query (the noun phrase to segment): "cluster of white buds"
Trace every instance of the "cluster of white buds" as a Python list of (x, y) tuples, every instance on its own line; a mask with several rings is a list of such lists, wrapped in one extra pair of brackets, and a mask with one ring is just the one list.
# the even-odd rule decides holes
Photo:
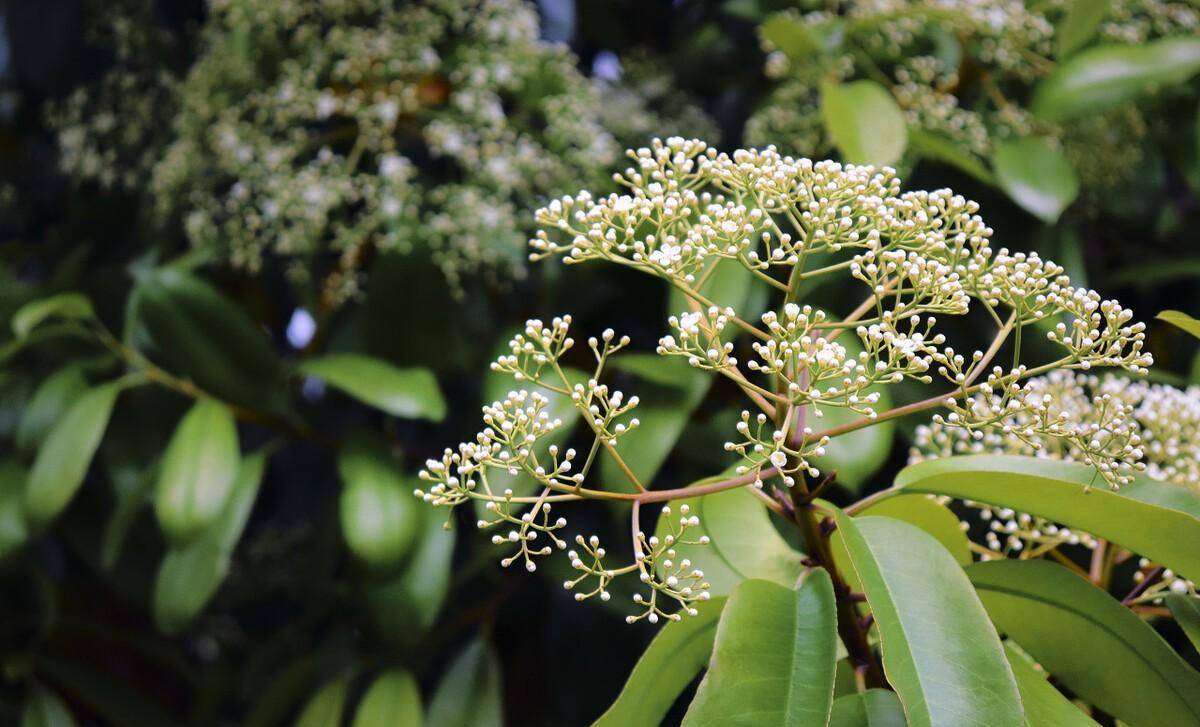
[[(1140, 464), (1147, 439), (1132, 425), (1130, 407), (1116, 396), (1102, 401), (1092, 421), (1071, 420), (1030, 379), (1048, 371), (1109, 366), (1140, 373), (1152, 362), (1144, 349), (1144, 329), (1121, 305), (1071, 285), (1060, 267), (1035, 255), (991, 250), (991, 231), (978, 215), (978, 205), (947, 190), (902, 193), (893, 170), (787, 157), (772, 148), (721, 153), (702, 141), (673, 138), (627, 153), (634, 163), (615, 178), (626, 193), (597, 197), (586, 191), (554, 200), (536, 214), (542, 228), (531, 242), (534, 260), (560, 254), (568, 263), (605, 260), (664, 279), (685, 295), (690, 309), (670, 317), (656, 352), (730, 379), (758, 409), (743, 411), (735, 438), (723, 447), (739, 459), (720, 487), (791, 487), (822, 474), (814, 463), (834, 437), (910, 411), (946, 407), (934, 426), (969, 443), (1007, 436), (1030, 447), (1044, 440), (1074, 451), (1112, 485), (1121, 485)], [(474, 499), (493, 504), (487, 526), (526, 520), (516, 509), (532, 504), (530, 523), (497, 541), (523, 544), (506, 562), (550, 552), (552, 546), (523, 547), (542, 533), (558, 544), (545, 504), (584, 499), (632, 500), (632, 565), (609, 569), (597, 537), (578, 538), (569, 559), (582, 576), (566, 583), (571, 590), (593, 577), (597, 586), (576, 597), (606, 596), (612, 578), (635, 570), (652, 591), (637, 598), (644, 611), (630, 620), (659, 621), (664, 598), (687, 604), (704, 592), (703, 575), (673, 550), (696, 519), (685, 511), (667, 537), (646, 537), (636, 524), (640, 505), (688, 497), (689, 487), (665, 493), (648, 489), (621, 457), (621, 438), (638, 425), (630, 413), (638, 401), (604, 382), (606, 361), (630, 342), (609, 330), (588, 341), (596, 366), (583, 382), (567, 377), (561, 360), (572, 353), (569, 315), (550, 322), (531, 320), (492, 367), (571, 401), (594, 438), (583, 467), (572, 467), (573, 451), (543, 453), (536, 443), (558, 424), (547, 417), (538, 394), (523, 391), (485, 411), (485, 430), (473, 441), (429, 464), (421, 476), (436, 483), (423, 496), (433, 504), (456, 505)], [(756, 280), (783, 292), (782, 301), (754, 324), (700, 292), (718, 263), (739, 265)], [(839, 274), (866, 296), (855, 311), (839, 315), (797, 302), (803, 281)], [(980, 308), (995, 324), (994, 340), (984, 349), (961, 354), (948, 344), (941, 319), (967, 314)], [(1021, 332), (1028, 326), (1050, 327), (1049, 338), (1064, 350), (1061, 358), (1031, 366), (1021, 362)], [(931, 385), (946, 387), (923, 401), (890, 411), (877, 411), (884, 389), (906, 380)], [(491, 491), (486, 472), (494, 468), (529, 474), (542, 489), (538, 496), (519, 498)], [(586, 486), (597, 456), (611, 456), (635, 492), (605, 483)], [(825, 430), (813, 426), (831, 408), (856, 415)], [(732, 334), (748, 333), (755, 356), (740, 361)], [(995, 366), (992, 359), (1011, 342), (1012, 367)]]
[(566, 527), (566, 518), (559, 517), (551, 521), (551, 504), (547, 502), (535, 503), (531, 509), (518, 516), (512, 512), (513, 505), (510, 494), (504, 501), (487, 501), (484, 508), (492, 519), (482, 518), (477, 521), (478, 529), (487, 529), (506, 524), (513, 526), (506, 534), (492, 536), (492, 545), (516, 544), (518, 548), (516, 553), (499, 561), (506, 568), (519, 559), (523, 560), (526, 570), (532, 572), (536, 570), (535, 557), (549, 555), (552, 551), (551, 545), (539, 546), (533, 542), (543, 535), (559, 550), (565, 549), (567, 544), (556, 535), (556, 531)]

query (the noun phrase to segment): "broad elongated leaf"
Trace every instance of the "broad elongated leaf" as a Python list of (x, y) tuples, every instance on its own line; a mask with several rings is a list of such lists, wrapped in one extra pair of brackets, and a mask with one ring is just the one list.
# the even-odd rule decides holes
[(831, 580), (824, 568), (811, 571), (797, 590), (762, 580), (744, 580), (730, 598), (719, 622), (710, 666), (684, 719), (684, 725), (775, 725), (793, 727), (825, 723), (829, 718), (833, 697), (838, 638), (836, 604)]
[(0, 562), (23, 545), (28, 537), (28, 525), (26, 524), (23, 503), (23, 496), (28, 473), (14, 461), (10, 460), (0, 463)]
[[(675, 547), (679, 559), (687, 558), (704, 573), (714, 595), (729, 595), (742, 580), (761, 579), (788, 586), (794, 585), (803, 568), (803, 555), (791, 547), (774, 528), (766, 508), (746, 489), (738, 488), (696, 498), (685, 499), (672, 504), (676, 515), (685, 503), (690, 509), (690, 514), (699, 517), (701, 525), (688, 531), (687, 540), (696, 540), (702, 535), (709, 535), (710, 542), (706, 545), (679, 544)], [(655, 532), (661, 540), (669, 531), (665, 518), (661, 518)]]
[(1183, 83), (1200, 69), (1200, 38), (1185, 37), (1160, 40), (1140, 45), (1108, 45), (1081, 51), (1059, 66), (1037, 86), (1030, 107), (1034, 114), (1049, 121), (1059, 122), (1098, 112), (1135, 98), (1155, 86)]
[(1055, 29), (1056, 45), (1056, 56), (1061, 60), (1085, 45), (1094, 36), (1099, 25), (1108, 15), (1111, 9), (1111, 0), (1073, 0), (1069, 6), (1066, 14)]
[(160, 526), (170, 542), (176, 545), (186, 544), (204, 532), (225, 507), (233, 487), (239, 464), (239, 448), (235, 420), (228, 407), (215, 400), (206, 398), (196, 402), (179, 423), (164, 454), (155, 495), (155, 512)]
[(340, 506), (342, 532), (348, 546), (354, 554), (373, 567), (382, 568), (398, 564), (408, 554), (421, 528), (421, 502), (412, 496), (412, 490), (399, 474), (396, 464), (387, 457), (385, 452), (365, 442), (351, 442), (339, 455), (339, 471), (343, 484)]
[(51, 297), (30, 302), (18, 309), (12, 318), (12, 329), (17, 338), (26, 338), (33, 329), (43, 322), (53, 318), (63, 318), (75, 320), (83, 320), (96, 317), (92, 305), (86, 297), (77, 293), (63, 293)]
[(846, 162), (858, 164), (891, 165), (899, 160), (907, 146), (907, 126), (903, 113), (889, 91), (875, 81), (860, 80), (843, 84), (823, 83), (821, 89), (821, 111), (826, 129)]
[(339, 727), (346, 702), (348, 684), (345, 679), (337, 679), (322, 686), (306, 705), (300, 714), (294, 727)]
[(839, 698), (834, 702), (828, 727), (906, 727), (907, 723), (902, 703), (894, 691), (883, 689), (869, 689), (862, 693), (847, 695)]
[(503, 710), (500, 663), (490, 645), (480, 639), (468, 645), (452, 662), (443, 676), (431, 700), (428, 715), (428, 724), (432, 727), (501, 727)]
[(401, 572), (382, 583), (372, 586), (367, 595), (367, 603), (380, 630), (390, 641), (407, 646), (417, 641), (436, 619), (449, 586), (451, 561), (456, 537), (455, 530), (442, 528), (446, 515), (433, 507), (423, 507), (421, 526), (410, 555)]
[(887, 517), (852, 518), (836, 510), (837, 529), (842, 534), (852, 566), (862, 586), (877, 625), (885, 674), (903, 702), (910, 726), (1023, 725), (1024, 719), (1018, 689), (998, 636), (958, 562), (932, 537), (912, 525)]
[(1043, 560), (977, 562), (966, 569), (993, 622), (1058, 680), (1082, 698), (1121, 719), (1135, 724), (1172, 725), (1193, 725), (1200, 722), (1200, 676), (1177, 655), (1149, 625), (1117, 601), (1061, 565)]
[(252, 408), (275, 413), (287, 411), (287, 396), (281, 363), (267, 337), (245, 313), (208, 283), (177, 268), (162, 268), (141, 275), (136, 286), (137, 309), (146, 334), (157, 355), (171, 371), (187, 375), (201, 388), (225, 400)]
[(1056, 460), (1006, 455), (971, 455), (919, 462), (898, 473), (894, 486), (899, 490), (947, 495), (1036, 514), (1051, 520), (1107, 539), (1194, 578), (1200, 574), (1200, 499), (1185, 488), (1140, 477), (1115, 492), (1107, 490), (1091, 466)]
[(26, 700), (22, 712), (20, 727), (74, 727), (76, 723), (70, 712), (57, 695), (42, 687), (35, 687), (30, 693)]
[(46, 378), (39, 386), (23, 412), (17, 429), (16, 442), (18, 449), (26, 452), (35, 450), (46, 434), (72, 403), (79, 398), (89, 387), (80, 366), (67, 366)]
[(639, 725), (653, 726), (661, 724), (672, 704), (708, 661), (711, 655), (719, 617), (726, 602), (726, 597), (718, 597), (694, 604), (698, 614), (663, 626), (637, 662), (613, 705), (594, 723), (592, 727), (633, 727)]
[(1047, 675), (1039, 670), (1025, 654), (1008, 642), (1005, 646), (1005, 650), (1017, 681), (1026, 715), (1026, 724), (1030, 727), (1037, 727), (1041, 725), (1054, 725), (1064, 727), (1095, 727), (1096, 723), (1047, 681)]
[(986, 184), (995, 184), (995, 178), (991, 171), (973, 155), (945, 137), (917, 127), (913, 127), (908, 130), (908, 146), (922, 158), (933, 159), (953, 166)]
[(1200, 322), (1187, 314), (1180, 311), (1170, 310), (1164, 310), (1155, 317), (1167, 322), (1187, 332), (1195, 337), (1200, 338)]
[(417, 684), (412, 675), (403, 669), (392, 669), (379, 675), (370, 686), (358, 706), (353, 723), (353, 727), (390, 727), (394, 725), (421, 727), (424, 721), (423, 709)]
[[(966, 533), (960, 528), (960, 522), (949, 509), (925, 495), (901, 495), (874, 503), (861, 511), (861, 515), (890, 517), (914, 525), (935, 538), (954, 558), (961, 565), (968, 565), (973, 561)], [(843, 538), (836, 531), (831, 539), (834, 560), (840, 565), (849, 563)], [(843, 574), (851, 588), (862, 590), (853, 569), (842, 567)]]
[(1197, 598), (1188, 595), (1171, 593), (1164, 599), (1175, 619), (1195, 648), (1200, 652), (1200, 605)]
[(237, 472), (231, 493), (220, 516), (198, 539), (168, 552), (160, 565), (154, 585), (153, 608), (156, 623), (164, 633), (175, 634), (193, 620), (211, 599), (227, 575), (233, 552), (248, 520), (260, 486), (267, 456), (260, 452), (243, 459)]
[(339, 353), (308, 360), (297, 366), (300, 372), (317, 377), (364, 403), (397, 417), (442, 421), (446, 413), (446, 406), (434, 375), (426, 368), (398, 368), (385, 361), (361, 354)]
[(31, 469), (25, 493), (25, 510), (27, 521), (35, 528), (41, 528), (50, 523), (67, 505), (78, 490), (105, 431), (117, 396), (124, 384), (118, 382), (111, 382), (91, 389), (82, 395), (67, 409), (50, 430), (40, 448)]
[(1044, 138), (1030, 137), (996, 144), (993, 160), (998, 183), (1017, 204), (1046, 223), (1053, 224), (1079, 193), (1079, 181), (1075, 172), (1060, 150)]

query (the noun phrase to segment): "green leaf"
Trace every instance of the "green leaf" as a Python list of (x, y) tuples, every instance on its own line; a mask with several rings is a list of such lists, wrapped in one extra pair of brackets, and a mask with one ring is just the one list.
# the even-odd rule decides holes
[(28, 336), (33, 329), (43, 322), (53, 318), (63, 318), (73, 320), (85, 320), (95, 318), (94, 310), (89, 300), (79, 293), (63, 293), (51, 297), (30, 302), (23, 306), (14, 313), (11, 324), (16, 337), (22, 339)]
[(953, 166), (986, 184), (995, 184), (996, 180), (991, 171), (972, 154), (945, 137), (917, 127), (909, 127), (908, 132), (908, 144), (920, 157), (935, 160)]
[(1200, 722), (1200, 678), (1145, 621), (1104, 592), (1064, 567), (1045, 560), (1006, 560), (977, 563), (966, 569), (993, 622), (1065, 686), (1084, 699), (1116, 717), (1135, 724), (1172, 725), (1194, 725)]
[(421, 508), (425, 507), (413, 494), (400, 475), (396, 464), (376, 447), (360, 442), (350, 442), (339, 455), (338, 466), (343, 485), (340, 503), (341, 526), (344, 538), (351, 552), (372, 567), (383, 568), (399, 564), (409, 552), (421, 528)]
[(433, 373), (426, 368), (398, 368), (383, 360), (359, 354), (338, 353), (307, 360), (298, 365), (297, 371), (323, 379), (329, 384), (364, 403), (397, 417), (442, 421), (446, 414), (446, 405)]
[(164, 453), (155, 494), (155, 511), (160, 527), (173, 545), (185, 545), (203, 533), (221, 512), (229, 499), (239, 467), (239, 447), (235, 420), (227, 406), (215, 400), (206, 398), (196, 402), (179, 423)]
[(726, 602), (725, 597), (716, 597), (704, 602), (695, 602), (696, 616), (684, 617), (682, 621), (668, 623), (660, 629), (634, 667), (617, 699), (591, 727), (631, 727), (635, 725), (657, 726), (662, 723), (673, 703), (709, 660), (711, 654), (719, 617)]
[(1070, 119), (1093, 114), (1131, 100), (1157, 86), (1183, 83), (1200, 69), (1200, 37), (1181, 37), (1155, 41), (1140, 45), (1106, 45), (1082, 51), (1060, 65), (1036, 86), (1030, 108), (1035, 115), (1051, 122), (1062, 122)]
[(503, 712), (500, 663), (490, 645), (480, 639), (469, 644), (452, 662), (443, 676), (433, 696), (429, 707), (428, 720), (429, 727), (500, 727), (503, 723)]
[(46, 378), (39, 386), (30, 400), (21, 416), (16, 435), (16, 447), (23, 452), (34, 451), (55, 423), (72, 403), (89, 388), (80, 366), (66, 366)]
[(436, 620), (449, 587), (451, 562), (456, 538), (454, 530), (442, 528), (446, 514), (432, 507), (423, 507), (421, 527), (411, 554), (401, 572), (382, 583), (372, 586), (367, 592), (367, 604), (378, 627), (389, 640), (400, 645), (410, 645), (416, 642)]
[(153, 610), (156, 623), (164, 633), (176, 634), (195, 618), (215, 594), (228, 573), (232, 556), (250, 515), (261, 483), (267, 456), (259, 452), (243, 459), (237, 472), (231, 495), (217, 521), (197, 539), (187, 545), (169, 550), (160, 565), (154, 585)]
[(28, 537), (28, 526), (25, 520), (23, 497), (28, 473), (14, 461), (8, 460), (0, 464), (0, 562), (23, 545)]
[(339, 727), (346, 702), (348, 684), (345, 679), (337, 679), (326, 684), (316, 693), (306, 705), (295, 723), (295, 727)]
[(1056, 44), (1056, 57), (1061, 61), (1087, 44), (1094, 36), (1102, 21), (1109, 15), (1111, 8), (1111, 0), (1074, 0), (1069, 6), (1065, 15), (1055, 28)]
[(1200, 322), (1187, 314), (1179, 311), (1171, 310), (1164, 310), (1157, 315), (1156, 318), (1167, 322), (1185, 331), (1195, 337), (1200, 339)]
[(836, 604), (831, 579), (824, 569), (814, 569), (796, 590), (763, 580), (746, 580), (736, 588), (720, 618), (709, 669), (684, 719), (684, 725), (767, 725), (796, 726), (826, 723), (832, 706), (838, 642)]
[(1041, 725), (1054, 725), (1062, 727), (1096, 727), (1096, 723), (1047, 681), (1047, 675), (1038, 668), (1028, 656), (1010, 642), (1006, 642), (1005, 647), (1007, 655), (1017, 681), (1026, 714), (1026, 724), (1030, 727), (1037, 727)]
[(826, 129), (839, 150), (844, 161), (857, 164), (891, 165), (896, 163), (904, 153), (907, 143), (907, 124), (902, 112), (889, 91), (875, 81), (865, 79), (839, 85), (824, 81), (821, 88), (821, 111)]
[(1048, 224), (1053, 224), (1079, 193), (1079, 180), (1074, 170), (1058, 148), (1042, 137), (1029, 137), (996, 144), (993, 159), (996, 177), (1000, 187), (1021, 207)]
[(24, 498), (26, 519), (33, 528), (38, 529), (46, 526), (66, 507), (81, 485), (106, 428), (118, 394), (123, 386), (122, 382), (110, 382), (91, 389), (78, 398), (58, 420), (48, 433), (37, 454), (30, 472)]
[(137, 310), (145, 332), (159, 359), (171, 370), (188, 376), (202, 389), (224, 400), (254, 409), (276, 413), (284, 412), (288, 405), (281, 363), (265, 333), (237, 306), (206, 282), (176, 268), (161, 268), (140, 275), (136, 288)]
[(803, 20), (788, 13), (776, 13), (767, 19), (760, 27), (760, 32), (763, 38), (771, 43), (792, 60), (808, 60), (808, 58), (821, 52), (821, 47), (808, 26)]
[(834, 701), (828, 727), (906, 727), (907, 723), (902, 705), (895, 692), (884, 689), (869, 689), (862, 693), (843, 696)]
[(22, 710), (21, 727), (73, 727), (77, 724), (70, 712), (60, 698), (52, 692), (39, 686), (32, 689), (29, 694)]
[(416, 681), (408, 671), (401, 669), (392, 669), (380, 674), (371, 685), (359, 704), (353, 723), (353, 727), (390, 727), (394, 725), (403, 725), (407, 727), (420, 727), (424, 720), (423, 709), (419, 691)]
[(1185, 488), (1140, 476), (1116, 492), (1106, 490), (1092, 466), (1041, 458), (1006, 455), (967, 455), (927, 461), (908, 466), (898, 474), (894, 485), (898, 490), (946, 495), (1031, 513), (1114, 542), (1192, 578), (1200, 577), (1200, 498)]
[(1165, 602), (1177, 622), (1195, 648), (1200, 652), (1200, 603), (1197, 598), (1183, 594), (1171, 593), (1166, 596)]
[[(950, 510), (927, 495), (912, 494), (896, 496), (876, 502), (861, 511), (861, 515), (890, 517), (915, 526), (932, 536), (951, 554), (960, 565), (968, 565), (973, 561), (967, 536), (961, 527), (959, 520)], [(836, 562), (843, 562), (844, 548), (840, 538), (835, 534), (833, 540)]]
[(878, 628), (884, 671), (904, 705), (910, 726), (917, 727), (952, 725), (957, 727), (1023, 725), (1024, 719), (1018, 690), (998, 636), (958, 562), (934, 538), (912, 525), (887, 517), (852, 518), (836, 510), (837, 529), (842, 534), (854, 572), (861, 583)]
[[(772, 525), (767, 508), (745, 488), (737, 488), (699, 497), (680, 500), (671, 505), (678, 514), (682, 505), (688, 505), (691, 514), (700, 518), (700, 527), (690, 529), (688, 539), (694, 540), (705, 534), (711, 539), (708, 545), (677, 544), (675, 548), (679, 559), (689, 558), (697, 568), (703, 571), (712, 595), (729, 595), (741, 581), (748, 579), (761, 579), (788, 586), (793, 586), (803, 569), (803, 555), (792, 548)], [(669, 526), (666, 518), (660, 518), (655, 533), (661, 539), (667, 534)]]

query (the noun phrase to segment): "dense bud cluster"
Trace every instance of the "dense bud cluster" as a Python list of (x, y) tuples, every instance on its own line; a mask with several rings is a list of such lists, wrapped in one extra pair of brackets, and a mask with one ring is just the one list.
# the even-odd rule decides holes
[[(990, 442), (1003, 437), (1030, 444), (1049, 440), (1095, 466), (1099, 477), (1117, 487), (1143, 459), (1147, 439), (1129, 425), (1130, 410), (1116, 398), (1085, 423), (1067, 418), (1041, 373), (1111, 367), (1141, 374), (1152, 361), (1144, 346), (1144, 326), (1117, 302), (1071, 284), (1061, 267), (1034, 254), (993, 249), (977, 205), (947, 190), (903, 193), (893, 170), (787, 157), (772, 148), (723, 153), (698, 140), (673, 138), (627, 152), (632, 164), (614, 178), (624, 191), (599, 197), (587, 191), (553, 200), (536, 214), (541, 228), (531, 242), (533, 260), (559, 255), (570, 265), (600, 259), (660, 277), (684, 293), (690, 308), (670, 317), (656, 352), (732, 380), (759, 411), (745, 410), (725, 450), (737, 456), (733, 477), (708, 488), (795, 484), (822, 474), (815, 464), (832, 438), (904, 413), (878, 410), (882, 389), (905, 381), (934, 386), (930, 399), (906, 406), (907, 410), (948, 409), (934, 421), (941, 441)], [(548, 322), (531, 320), (492, 367), (530, 387), (484, 409), (485, 428), (475, 439), (429, 462), (420, 476), (431, 484), (417, 493), (433, 505), (455, 505), (472, 500), (497, 503), (505, 523), (519, 504), (541, 514), (549, 501), (612, 499), (633, 502), (632, 564), (609, 569), (598, 540), (578, 538), (570, 562), (585, 575), (566, 584), (573, 590), (589, 575), (599, 583), (576, 598), (607, 594), (612, 577), (636, 571), (651, 593), (635, 597), (647, 621), (660, 618), (660, 597), (686, 604), (704, 592), (703, 576), (675, 557), (671, 546), (698, 523), (686, 513), (665, 541), (645, 536), (639, 525), (640, 506), (690, 496), (689, 488), (662, 492), (640, 482), (621, 457), (621, 437), (633, 429), (638, 401), (603, 383), (607, 360), (630, 343), (610, 330), (588, 341), (596, 366), (584, 382), (570, 380), (561, 361), (574, 349), (568, 315)], [(718, 263), (739, 265), (748, 276), (781, 292), (782, 301), (751, 324), (732, 306), (715, 304), (699, 291)], [(570, 399), (590, 428), (593, 442), (583, 467), (573, 467), (574, 452), (539, 442), (558, 424), (546, 415), (538, 389)], [(856, 311), (838, 314), (795, 302), (801, 281), (833, 275), (860, 287), (865, 298)], [(961, 353), (949, 344), (940, 322), (980, 308), (996, 327), (988, 349)], [(491, 488), (489, 472), (526, 473), (539, 485), (539, 494), (521, 498)], [(620, 490), (603, 481), (590, 486), (596, 454), (612, 457), (636, 491)], [(1024, 330), (1042, 330), (1058, 357), (1030, 364), (1023, 361), (1021, 341)], [(542, 518), (497, 543), (522, 543), (558, 524)], [(832, 408), (860, 417), (822, 431), (815, 424)], [(749, 334), (755, 356), (741, 361), (729, 339), (736, 333)], [(993, 363), (1002, 348), (1013, 357), (1008, 367)], [(522, 549), (513, 559), (552, 552)]]

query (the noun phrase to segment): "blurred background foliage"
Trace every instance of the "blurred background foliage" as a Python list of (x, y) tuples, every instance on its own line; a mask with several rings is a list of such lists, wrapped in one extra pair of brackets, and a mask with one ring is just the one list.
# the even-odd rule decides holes
[[(577, 607), (561, 588), (562, 574), (505, 571), (473, 522), (446, 523), (410, 495), (420, 462), (473, 431), (479, 407), (512, 385), (486, 365), (524, 318), (572, 311), (580, 331), (616, 327), (648, 355), (677, 301), (654, 281), (619, 270), (523, 262), (535, 206), (583, 187), (607, 194), (624, 149), (666, 135), (699, 135), (724, 147), (774, 143), (785, 153), (896, 165), (910, 189), (949, 187), (979, 202), (1000, 246), (1037, 250), (1147, 320), (1166, 307), (1200, 313), (1199, 7), (1181, 0), (875, 1), (753, 0), (211, 0), (6, 0), (0, 7), (0, 457), (0, 723), (334, 725), (340, 714), (364, 726), (424, 715), (433, 724), (587, 724), (610, 704), (652, 631), (626, 627), (618, 610)], [(728, 466), (721, 445), (737, 417), (737, 393), (634, 354), (617, 377), (642, 395), (642, 428), (626, 457), (658, 485), (682, 485)], [(831, 446), (828, 464), (848, 491), (880, 489), (904, 462), (914, 421)], [(1152, 324), (1153, 376), (1177, 385), (1200, 379), (1194, 344), (1180, 330)], [(752, 312), (766, 294), (743, 278), (714, 275), (708, 295)], [(806, 290), (806, 301), (837, 310), (853, 306), (842, 289)], [(579, 513), (589, 531), (610, 531), (620, 519)], [(1117, 69), (1089, 88), (1089, 68)]]

